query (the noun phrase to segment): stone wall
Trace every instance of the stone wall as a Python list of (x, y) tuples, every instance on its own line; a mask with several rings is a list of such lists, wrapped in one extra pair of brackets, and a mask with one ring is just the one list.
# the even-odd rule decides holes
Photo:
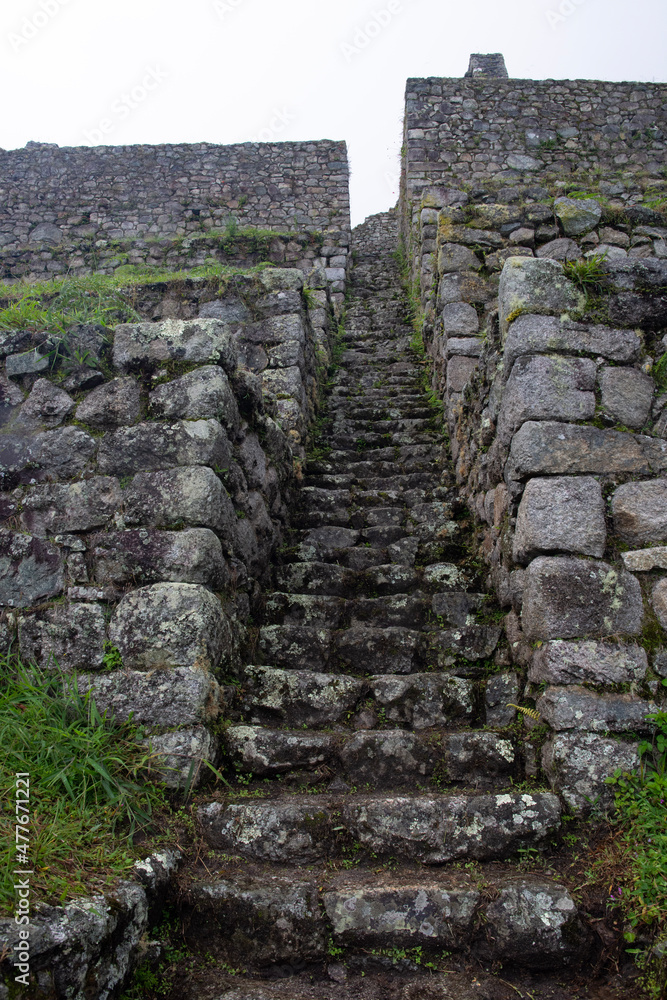
[(183, 236), (225, 224), (231, 215), (242, 225), (286, 231), (349, 231), (348, 163), (345, 142), (250, 143), (224, 146), (205, 143), (149, 146), (62, 147), (30, 142), (25, 148), (0, 152), (0, 245), (15, 249), (28, 243), (74, 241), (84, 238), (109, 239)]
[(81, 689), (93, 688), (98, 706), (151, 727), (157, 772), (174, 786), (187, 781), (190, 766), (215, 755), (215, 721), (225, 704), (225, 680), (233, 677), (251, 638), (247, 624), (287, 520), (286, 490), (299, 470), (318, 403), (319, 380), (328, 367), (334, 330), (332, 302), (323, 274), (320, 288), (305, 289), (301, 270), (284, 268), (237, 275), (224, 286), (196, 279), (145, 288), (136, 305), (145, 322), (118, 325), (109, 336), (102, 326), (75, 327), (67, 333), (70, 353), (79, 341), (86, 351), (86, 363), (78, 366), (55, 360), (48, 344), (33, 345), (31, 335), (17, 330), (1, 338), (3, 405), (0, 439), (2, 569), (0, 575), (2, 645), (18, 650), (23, 660), (78, 673)]
[(568, 81), (508, 79), (477, 73), (462, 79), (408, 79), (406, 90), (402, 183), (405, 235), (409, 227), (408, 211), (429, 189), (438, 187), (476, 189), (491, 186), (502, 195), (497, 201), (514, 202), (522, 186), (538, 190), (585, 180), (605, 197), (631, 203), (641, 201), (647, 189), (653, 198), (666, 196), (664, 163), (667, 133), (667, 85), (659, 83), (623, 83), (583, 80)]
[(500, 673), (493, 687), (530, 700), (553, 733), (541, 750), (541, 768), (572, 808), (586, 811), (611, 801), (606, 775), (637, 765), (637, 734), (647, 731), (646, 715), (664, 700), (663, 678), (667, 677), (667, 399), (664, 369), (667, 347), (667, 268), (664, 218), (643, 207), (617, 209), (590, 199), (559, 198), (548, 204), (525, 197), (518, 203), (473, 202), (462, 190), (444, 189), (438, 194), (443, 207), (421, 207), (413, 232), (416, 309), (421, 311), (425, 340), (434, 364), (434, 387), (445, 403), (457, 479), (479, 523), (480, 553), (490, 567), (488, 584), (507, 613), (504, 624), (509, 648), (495, 654)]

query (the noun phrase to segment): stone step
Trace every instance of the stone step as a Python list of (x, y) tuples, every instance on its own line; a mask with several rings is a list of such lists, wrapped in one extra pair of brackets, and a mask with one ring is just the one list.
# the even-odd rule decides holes
[(461, 857), (480, 861), (509, 856), (520, 848), (539, 845), (557, 833), (560, 827), (561, 806), (557, 796), (547, 792), (523, 793), (514, 792), (497, 794), (331, 795), (293, 795), (241, 801), (210, 802), (199, 807), (198, 817), (206, 841), (214, 848), (260, 861), (303, 865), (342, 856), (349, 838), (373, 855), (418, 861), (428, 865), (438, 865)]
[[(481, 984), (479, 966), (472, 983), (450, 968), (445, 974), (394, 975), (389, 988), (386, 971), (395, 963), (405, 967), (404, 952), (441, 962), (443, 953), (462, 952), (487, 962), (539, 969), (563, 969), (583, 960), (592, 950), (592, 939), (566, 886), (544, 876), (479, 870), (479, 884), (469, 873), (378, 871), (364, 865), (352, 871), (309, 872), (275, 865), (272, 874), (240, 870), (225, 876), (208, 874), (185, 889), (179, 903), (180, 922), (190, 947), (210, 955), (224, 966), (279, 970), (271, 980), (235, 978), (213, 994), (220, 1000), (378, 1000), (379, 996), (405, 1000), (424, 997), (463, 1000), (511, 994), (495, 992), (493, 979)], [(313, 983), (313, 975), (298, 976), (298, 969), (316, 962), (329, 962), (330, 974), (342, 984), (328, 980)], [(338, 948), (339, 961), (331, 962), (332, 945)], [(380, 982), (366, 970), (384, 972)], [(215, 852), (207, 864), (216, 870)], [(220, 859), (219, 866), (228, 871), (228, 861)]]
[[(372, 597), (390, 594), (405, 595), (417, 588), (431, 592), (461, 591), (467, 588), (469, 581), (464, 570), (454, 563), (442, 562), (416, 568), (404, 563), (391, 563), (370, 567), (365, 570), (357, 571), (332, 563), (314, 561), (310, 562), (295, 562), (276, 568), (275, 577), (277, 589), (295, 593), (337, 596), (368, 595)], [(386, 527), (378, 526), (377, 531), (385, 531)], [(429, 531), (433, 526), (426, 526)]]
[(316, 727), (339, 723), (352, 722), (369, 709), (371, 715), (416, 730), (446, 726), (457, 720), (472, 721), (474, 714), (477, 694), (475, 682), (448, 672), (429, 672), (408, 674), (384, 674), (367, 676), (279, 668), (268, 665), (248, 665), (241, 669), (242, 688), (239, 696), (241, 709), (246, 721), (256, 725), (277, 725)]
[(400, 431), (383, 434), (379, 434), (368, 431), (356, 433), (335, 433), (325, 438), (326, 443), (330, 445), (335, 451), (356, 451), (358, 455), (378, 449), (411, 446), (418, 444), (434, 445), (440, 440), (434, 432), (424, 432)]
[(303, 669), (312, 671), (337, 670), (359, 674), (371, 674), (390, 673), (405, 674), (426, 668), (430, 651), (429, 636), (420, 631), (399, 626), (380, 628), (358, 626), (346, 629), (334, 630), (301, 625), (267, 625), (260, 628), (258, 648), (262, 663), (288, 669)]
[(461, 783), (483, 789), (507, 783), (510, 776), (517, 777), (517, 754), (511, 741), (492, 732), (431, 730), (427, 733), (392, 729), (340, 732), (294, 731), (247, 725), (233, 725), (224, 732), (225, 757), (240, 774), (273, 778), (298, 772), (310, 773), (316, 782), (334, 774), (353, 785), (371, 790), (414, 787), (434, 779), (439, 783)]
[(410, 434), (414, 432), (415, 440), (425, 432), (433, 430), (433, 416), (429, 414), (424, 418), (420, 417), (400, 416), (396, 418), (360, 418), (346, 415), (334, 420), (330, 439), (333, 440), (340, 435), (349, 435), (353, 437), (363, 434), (367, 437), (382, 437), (388, 434)]

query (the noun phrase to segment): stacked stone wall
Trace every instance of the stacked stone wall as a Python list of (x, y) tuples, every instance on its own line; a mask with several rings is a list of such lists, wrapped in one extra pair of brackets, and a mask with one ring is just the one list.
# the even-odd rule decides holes
[(3, 647), (18, 651), (24, 661), (78, 673), (81, 689), (93, 689), (98, 705), (150, 727), (159, 775), (176, 786), (215, 754), (215, 722), (225, 704), (224, 681), (234, 675), (250, 640), (248, 619), (287, 521), (286, 491), (299, 469), (318, 404), (319, 380), (331, 361), (333, 303), (324, 279), (319, 289), (306, 289), (299, 269), (266, 269), (258, 273), (238, 274), (221, 290), (218, 282), (193, 281), (145, 287), (137, 304), (143, 322), (119, 325), (108, 335), (102, 326), (72, 328), (67, 341), (71, 355), (76, 337), (86, 346), (86, 363), (77, 367), (20, 331), (5, 334), (1, 441), (2, 505), (0, 597)]
[(551, 204), (524, 197), (519, 203), (473, 202), (461, 189), (442, 189), (438, 208), (431, 192), (413, 219), (414, 300), (434, 367), (434, 388), (444, 401), (457, 480), (479, 522), (480, 553), (489, 566), (488, 584), (505, 610), (507, 649), (496, 652), (500, 687), (535, 707), (552, 732), (534, 763), (573, 809), (585, 812), (612, 802), (607, 775), (637, 765), (637, 734), (651, 730), (647, 716), (664, 702), (663, 680), (667, 674), (667, 520), (665, 513), (667, 446), (665, 362), (667, 347), (667, 269), (664, 218), (644, 208), (618, 210), (593, 199), (556, 198)]

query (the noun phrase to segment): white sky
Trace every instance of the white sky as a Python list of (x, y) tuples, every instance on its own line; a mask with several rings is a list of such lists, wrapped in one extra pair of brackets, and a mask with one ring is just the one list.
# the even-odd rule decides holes
[(34, 140), (70, 145), (188, 142), (233, 143), (254, 140), (347, 139), (350, 159), (353, 224), (396, 203), (398, 193), (398, 164), (405, 83), (407, 76), (463, 76), (471, 52), (503, 52), (511, 77), (663, 81), (667, 79), (667, 5), (664, 0), (454, 0), (282, 0), (2, 0), (0, 15), (0, 147), (10, 149)]

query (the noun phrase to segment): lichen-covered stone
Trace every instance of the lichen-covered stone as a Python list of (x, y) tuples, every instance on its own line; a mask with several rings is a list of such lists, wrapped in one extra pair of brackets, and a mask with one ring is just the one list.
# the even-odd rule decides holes
[(50, 669), (58, 668), (63, 671), (95, 670), (100, 668), (103, 663), (106, 626), (103, 609), (100, 605), (91, 603), (67, 603), (52, 605), (30, 616), (19, 616), (18, 623), (19, 651), (24, 663), (34, 662)]
[(291, 878), (254, 878), (239, 873), (232, 879), (193, 885), (184, 899), (186, 935), (197, 949), (205, 948), (208, 953), (234, 964), (266, 966), (271, 963), (296, 963), (299, 968), (304, 961), (322, 960), (327, 950), (327, 926), (319, 905), (317, 885), (313, 882), (295, 880)]
[(225, 733), (226, 751), (244, 772), (262, 776), (284, 773), (296, 769), (316, 770), (331, 760), (335, 749), (334, 735), (328, 733), (294, 732), (249, 725), (236, 725), (228, 728)]
[(522, 609), (523, 630), (528, 639), (563, 639), (597, 635), (612, 635), (618, 633), (638, 634), (641, 629), (643, 614), (641, 591), (637, 579), (626, 571), (596, 560), (541, 556), (534, 560), (527, 569)]
[[(146, 890), (139, 884), (122, 881), (107, 896), (99, 895), (76, 899), (63, 906), (41, 905), (36, 912), (31, 913), (29, 946), (30, 956), (29, 964), (30, 972), (39, 982), (42, 995), (62, 997), (82, 997), (89, 991), (96, 997), (110, 997), (120, 991), (132, 969), (138, 947), (148, 928), (148, 902)], [(14, 955), (22, 927), (15, 923), (13, 918), (0, 921), (0, 944), (3, 954)], [(12, 965), (12, 981), (17, 972)]]
[(638, 742), (623, 742), (592, 733), (562, 732), (554, 736), (544, 745), (542, 753), (542, 766), (554, 791), (561, 795), (570, 807), (585, 816), (593, 810), (607, 810), (613, 806), (615, 789), (605, 781), (618, 770), (629, 773), (639, 767)]
[(569, 687), (549, 687), (537, 700), (536, 706), (545, 721), (555, 730), (564, 730), (573, 729), (597, 732), (609, 732), (647, 731), (651, 725), (646, 719), (647, 714), (656, 711), (656, 705), (631, 694), (605, 694), (599, 695), (583, 687), (573, 685)]
[(491, 784), (501, 775), (506, 775), (512, 772), (516, 758), (514, 748), (511, 741), (489, 732), (463, 731), (444, 735), (441, 744), (444, 751), (444, 771), (451, 781), (474, 782), (478, 788)]
[(139, 588), (126, 594), (116, 609), (109, 628), (110, 639), (120, 650), (125, 668), (129, 669), (150, 670), (175, 667), (189, 667), (196, 671), (215, 669), (230, 656), (232, 643), (230, 626), (218, 599), (203, 586), (185, 583), (159, 583)]
[(217, 591), (223, 590), (229, 583), (230, 577), (229, 569), (224, 559), (220, 540), (214, 532), (207, 528), (189, 528), (179, 532), (141, 528), (124, 531), (93, 535), (88, 542), (92, 554), (93, 578), (99, 586), (174, 582), (200, 584)]
[(513, 557), (516, 562), (525, 563), (541, 552), (564, 551), (599, 557), (603, 556), (606, 540), (606, 532), (604, 503), (599, 482), (591, 477), (571, 477), (534, 478), (527, 483), (519, 507), (513, 544)]
[(565, 197), (555, 198), (554, 207), (554, 212), (567, 236), (580, 236), (595, 228), (598, 224), (602, 215), (602, 208), (598, 201), (589, 198), (583, 199), (573, 199)]
[(305, 864), (317, 860), (328, 853), (332, 846), (334, 826), (331, 801), (321, 796), (309, 796), (304, 800), (299, 799), (234, 803), (228, 804), (213, 802), (199, 808), (198, 817), (207, 841), (218, 849), (238, 853), (256, 860)]
[(139, 383), (133, 377), (118, 377), (93, 389), (78, 406), (76, 412), (77, 419), (97, 429), (106, 430), (133, 424), (139, 419), (141, 412), (141, 391)]
[(68, 484), (38, 485), (31, 488), (22, 499), (21, 523), (32, 533), (41, 536), (84, 531), (106, 525), (120, 509), (123, 498), (118, 480), (113, 477), (93, 477)]
[(641, 547), (667, 541), (667, 479), (662, 478), (643, 482), (628, 482), (618, 487), (612, 497), (611, 504), (614, 526), (614, 530), (621, 540), (634, 547)]
[(253, 722), (280, 721), (290, 725), (325, 725), (339, 720), (353, 710), (367, 685), (362, 679), (348, 676), (297, 670), (284, 670), (261, 666), (247, 666), (244, 670), (244, 704)]
[(186, 320), (167, 319), (157, 323), (120, 324), (114, 330), (113, 365), (122, 372), (129, 372), (155, 368), (161, 363), (173, 360), (201, 364), (219, 363), (229, 372), (233, 372), (237, 362), (237, 350), (232, 326), (218, 319), (200, 319)]
[(151, 780), (161, 782), (172, 788), (193, 788), (198, 786), (203, 778), (208, 774), (207, 761), (215, 765), (217, 754), (217, 739), (204, 725), (197, 725), (147, 737), (146, 741), (151, 753), (149, 764), (149, 775)]
[(649, 572), (654, 569), (667, 569), (667, 546), (663, 545), (621, 553), (622, 560), (626, 569), (632, 572)]
[(473, 683), (467, 679), (439, 673), (417, 673), (409, 675), (385, 675), (370, 677), (369, 684), (377, 704), (385, 713), (388, 720), (408, 725), (417, 730), (435, 726), (445, 725), (453, 719), (473, 715)]
[(27, 432), (24, 436), (13, 432), (0, 441), (0, 475), (9, 478), (13, 486), (17, 476), (21, 482), (58, 481), (71, 479), (82, 474), (90, 468), (99, 443), (78, 426), (67, 426), (37, 433)]
[(499, 312), (501, 336), (505, 338), (510, 323), (522, 313), (559, 315), (582, 311), (585, 305), (585, 296), (565, 277), (561, 264), (553, 260), (528, 257), (511, 257), (506, 261), (501, 273), (499, 289)]
[(487, 725), (501, 728), (512, 724), (516, 717), (516, 709), (510, 706), (516, 704), (519, 691), (519, 679), (516, 673), (508, 671), (504, 671), (490, 677), (487, 682), (485, 693), (486, 719)]
[(213, 677), (203, 670), (184, 667), (172, 669), (153, 669), (148, 671), (124, 670), (94, 674), (79, 673), (77, 679), (80, 694), (90, 692), (100, 712), (107, 711), (119, 721), (127, 721), (131, 717), (134, 722), (160, 727), (170, 727), (194, 725), (212, 722), (219, 715), (221, 698), (220, 687)]
[(423, 634), (413, 629), (409, 629), (398, 626), (379, 628), (354, 626), (335, 634), (335, 647), (339, 661), (344, 668), (371, 673), (409, 673), (415, 668), (423, 641)]
[(656, 383), (651, 377), (636, 369), (628, 367), (604, 367), (600, 374), (601, 401), (604, 413), (614, 421), (632, 429), (642, 429), (648, 421)]
[(27, 607), (43, 599), (54, 597), (61, 593), (64, 587), (64, 560), (60, 549), (38, 537), (6, 529), (0, 529), (0, 605), (18, 608)]
[(667, 630), (667, 578), (662, 578), (654, 584), (651, 593), (651, 604), (658, 620), (663, 629)]
[(202, 366), (153, 390), (149, 396), (150, 411), (157, 417), (163, 419), (196, 419), (217, 418), (227, 430), (233, 431), (239, 426), (240, 417), (237, 403), (226, 373), (219, 366)]
[(455, 393), (462, 392), (468, 382), (476, 370), (479, 364), (477, 358), (460, 355), (455, 355), (449, 358), (447, 365), (447, 391)]
[(464, 302), (453, 302), (444, 306), (442, 313), (443, 331), (447, 337), (464, 337), (475, 336), (479, 330), (479, 321), (477, 313), (473, 306)]
[(584, 352), (596, 357), (600, 356), (616, 362), (630, 363), (638, 359), (641, 348), (641, 338), (635, 330), (615, 329), (606, 326), (575, 323), (563, 317), (528, 314), (522, 314), (511, 323), (504, 347), (504, 369), (508, 374), (518, 356), (551, 353), (577, 354)]
[(473, 270), (478, 272), (481, 268), (481, 262), (471, 250), (457, 243), (443, 243), (439, 249), (438, 256), (438, 271), (441, 275), (453, 272)]
[(345, 741), (340, 754), (342, 763), (348, 778), (356, 785), (383, 788), (412, 786), (421, 780), (425, 780), (433, 771), (433, 756), (416, 734), (399, 730), (384, 730), (380, 732), (360, 732)]
[(486, 909), (486, 926), (490, 943), (488, 949), (496, 960), (538, 968), (560, 968), (582, 957), (587, 944), (587, 934), (579, 917), (577, 906), (567, 889), (551, 881), (535, 876), (508, 879), (500, 888), (499, 896)]
[(438, 864), (463, 856), (479, 860), (504, 856), (522, 845), (538, 843), (558, 827), (560, 822), (560, 805), (557, 797), (548, 793), (514, 794), (467, 796), (459, 795), (347, 798), (342, 805), (342, 820), (346, 827), (365, 847), (378, 853), (411, 858), (430, 864)]
[(591, 359), (541, 355), (519, 357), (514, 364), (503, 393), (497, 431), (502, 444), (509, 444), (512, 434), (525, 420), (556, 420), (575, 421), (593, 418), (595, 410), (595, 397), (596, 365)]
[(57, 427), (73, 412), (75, 405), (74, 400), (64, 391), (46, 378), (41, 378), (36, 381), (27, 399), (22, 404), (16, 418), (18, 424), (23, 429), (34, 429), (42, 427), (51, 428)]
[(600, 685), (612, 685), (643, 681), (648, 667), (646, 651), (639, 646), (620, 642), (606, 643), (589, 640), (577, 642), (557, 640), (545, 643), (534, 652), (528, 676), (532, 683), (566, 684), (589, 683)]
[(122, 476), (133, 475), (140, 472), (163, 470), (181, 466), (205, 465), (214, 468), (227, 469), (232, 461), (231, 447), (224, 429), (217, 419), (178, 421), (171, 424), (152, 422), (143, 422), (132, 427), (120, 428), (104, 437), (99, 448), (98, 465), (101, 473)]
[(472, 935), (474, 918), (481, 898), (479, 892), (474, 889), (428, 883), (420, 880), (418, 884), (375, 887), (367, 886), (325, 892), (323, 896), (324, 907), (332, 925), (334, 941), (356, 947), (412, 947), (422, 945), (435, 945), (462, 948), (467, 945)]
[(123, 493), (124, 517), (128, 525), (138, 524), (163, 527), (167, 528), (179, 524), (205, 527), (214, 530), (220, 537), (226, 550), (231, 548), (235, 534), (237, 517), (228, 493), (213, 470), (205, 466), (194, 466), (160, 471), (138, 473)]
[(667, 469), (667, 441), (636, 434), (549, 421), (526, 421), (513, 437), (505, 473), (506, 479), (521, 479), (531, 476), (587, 473), (604, 475), (627, 474), (646, 476)]

